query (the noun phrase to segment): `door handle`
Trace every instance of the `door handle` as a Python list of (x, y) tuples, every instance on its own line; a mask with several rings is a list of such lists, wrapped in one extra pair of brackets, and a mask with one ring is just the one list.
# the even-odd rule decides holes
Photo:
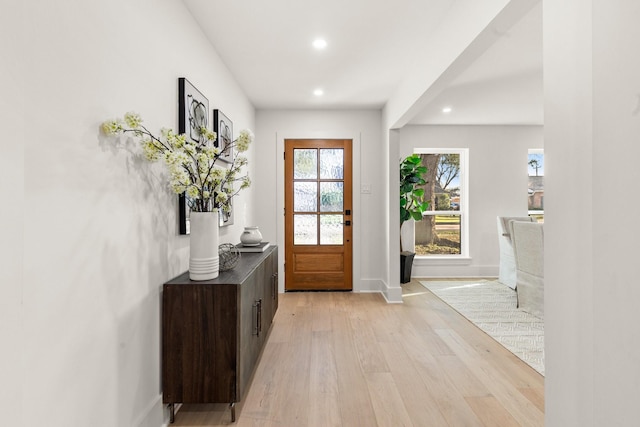
[(350, 226), (351, 225), (351, 221), (350, 220), (346, 220), (343, 224), (346, 226)]

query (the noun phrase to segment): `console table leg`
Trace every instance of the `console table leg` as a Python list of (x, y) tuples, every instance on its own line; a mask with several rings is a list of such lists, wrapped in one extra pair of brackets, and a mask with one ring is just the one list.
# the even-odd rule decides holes
[(170, 413), (170, 423), (174, 423), (175, 421), (175, 407), (174, 403), (171, 403), (167, 405)]
[(233, 403), (230, 403), (231, 415), (231, 421), (234, 422), (236, 421), (236, 417), (235, 402), (231, 402)]

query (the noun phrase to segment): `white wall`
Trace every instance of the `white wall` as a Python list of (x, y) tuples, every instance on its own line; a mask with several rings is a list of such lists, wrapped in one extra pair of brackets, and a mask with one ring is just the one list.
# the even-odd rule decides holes
[(489, 277), (498, 275), (499, 253), (496, 220), (496, 216), (527, 216), (527, 199), (528, 177), (527, 168), (528, 148), (543, 148), (543, 130), (541, 126), (405, 126), (401, 131), (400, 154), (403, 158), (413, 153), (414, 148), (469, 148), (469, 248), (471, 261), (461, 265), (460, 261), (415, 259), (412, 277)]
[[(256, 170), (254, 182), (254, 215), (266, 240), (277, 241), (284, 252), (284, 180), (284, 139), (297, 138), (349, 138), (354, 140), (353, 162), (354, 208), (354, 291), (380, 291), (384, 285), (383, 274), (387, 260), (384, 255), (383, 235), (385, 224), (384, 220), (383, 201), (386, 197), (382, 172), (385, 166), (382, 162), (381, 129), (380, 111), (328, 111), (324, 110), (310, 111), (287, 111), (259, 110), (256, 114), (256, 138), (259, 142), (255, 144)], [(368, 185), (372, 191), (368, 194), (361, 194), (360, 185)], [(280, 291), (284, 289), (284, 275), (281, 270)], [(282, 267), (284, 256), (280, 256), (280, 262)]]
[(537, 0), (520, 0), (516, 2), (509, 0), (486, 0), (482, 2), (471, 0), (459, 0), (454, 3), (432, 37), (425, 41), (424, 51), (429, 54), (415, 56), (415, 64), (406, 73), (406, 77), (396, 89), (384, 107), (385, 119), (385, 130), (394, 129), (404, 126), (430, 102), (444, 87), (442, 81), (450, 81), (462, 70), (476, 59), (497, 37), (493, 28), (488, 27), (496, 18), (500, 21), (498, 27), (511, 24), (530, 9)]
[[(638, 398), (640, 394), (640, 324), (637, 319), (637, 303), (640, 299), (640, 289), (637, 285), (637, 242), (640, 235), (640, 226), (634, 215), (639, 203), (631, 195), (638, 176), (637, 160), (640, 156), (640, 117), (638, 113), (640, 62), (638, 55), (640, 4), (632, 0), (571, 0), (563, 2), (546, 2), (544, 6), (545, 152), (546, 171), (545, 252), (545, 348), (547, 362), (545, 386), (546, 426), (637, 426)], [(626, 201), (625, 210), (629, 215), (609, 215), (606, 209), (609, 202)]]
[[(23, 300), (18, 315), (10, 311), (11, 323), (22, 331), (22, 338), (11, 340), (19, 346), (24, 370), (21, 376), (22, 392), (10, 408), (3, 410), (3, 420), (13, 415), (25, 425), (78, 426), (158, 426), (168, 421), (161, 404), (160, 363), (160, 304), (162, 283), (188, 269), (188, 237), (178, 235), (176, 196), (168, 190), (163, 165), (151, 165), (140, 157), (138, 146), (128, 142), (116, 146), (99, 134), (98, 127), (102, 121), (133, 110), (142, 114), (151, 130), (177, 126), (177, 77), (186, 76), (209, 100), (211, 109), (220, 107), (233, 121), (236, 131), (254, 125), (254, 110), (180, 1), (166, 0), (113, 0), (109, 2), (64, 1), (60, 2), (25, 2), (29, 14), (7, 16), (3, 7), (3, 20), (11, 21), (12, 60), (22, 63), (22, 74), (13, 75), (12, 84), (21, 89), (10, 91), (8, 102), (3, 95), (2, 116), (16, 121), (12, 124), (25, 139), (23, 176), (17, 167), (16, 189), (24, 178), (24, 201), (12, 197), (10, 206), (24, 210), (24, 262), (22, 266), (23, 284), (11, 283), (12, 301)], [(245, 221), (251, 221), (250, 190), (237, 200), (236, 226), (221, 231), (221, 241), (237, 241)], [(19, 262), (20, 245), (11, 261)], [(11, 389), (20, 394), (20, 384)], [(26, 119), (22, 126), (16, 115)], [(19, 152), (14, 163), (21, 163)]]
[[(620, 218), (621, 233), (616, 233), (605, 216), (596, 212), (610, 200), (625, 200), (629, 194), (629, 186), (634, 186), (640, 178), (637, 161), (640, 157), (640, 58), (638, 54), (640, 47), (640, 29), (637, 24), (640, 17), (640, 3), (629, 0), (609, 2), (593, 1), (593, 35), (594, 86), (593, 97), (594, 114), (593, 187), (593, 255), (597, 261), (594, 273), (594, 335), (597, 344), (594, 348), (595, 425), (610, 425), (627, 426), (638, 422), (638, 398), (640, 391), (640, 324), (637, 317), (640, 292), (638, 287), (637, 244), (640, 233), (640, 223), (632, 218)], [(631, 212), (636, 212), (640, 204), (634, 197), (627, 206)]]
[[(545, 114), (545, 326), (545, 424), (551, 427), (616, 425), (608, 422), (601, 424), (594, 421), (594, 338), (593, 295), (594, 291), (593, 216), (593, 172), (592, 45), (592, 23), (591, 2), (572, 0), (559, 4), (545, 3), (543, 10)], [(611, 179), (617, 171), (611, 170)]]
[(23, 426), (21, 412), (22, 378), (24, 374), (24, 368), (22, 360), (23, 332), (21, 319), (22, 313), (23, 271), (22, 267), (23, 251), (23, 214), (25, 210), (24, 178), (24, 145), (29, 133), (24, 131), (32, 124), (27, 122), (24, 106), (27, 100), (22, 95), (25, 89), (25, 82), (21, 80), (25, 65), (18, 61), (9, 61), (8, 58), (15, 58), (24, 54), (14, 41), (26, 35), (15, 17), (24, 16), (25, 8), (23, 3), (17, 1), (10, 4), (3, 4), (0, 16), (0, 55), (3, 59), (0, 68), (0, 122), (2, 129), (0, 163), (0, 237), (0, 290), (2, 294), (0, 301), (0, 383), (0, 413), (4, 414), (3, 423), (7, 425)]

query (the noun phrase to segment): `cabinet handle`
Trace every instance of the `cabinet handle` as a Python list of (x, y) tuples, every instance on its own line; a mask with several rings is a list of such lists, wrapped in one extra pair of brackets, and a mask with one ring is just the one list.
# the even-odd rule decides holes
[(262, 330), (262, 300), (261, 298), (258, 302), (258, 335), (259, 337)]
[(255, 310), (255, 321), (253, 330), (252, 335), (259, 336), (260, 334), (261, 318), (260, 320), (261, 314), (261, 304), (262, 300), (261, 299), (259, 300), (255, 300), (255, 302), (253, 306), (252, 306)]
[(272, 282), (272, 299), (274, 300), (276, 299), (277, 287), (277, 273), (273, 273), (271, 278)]

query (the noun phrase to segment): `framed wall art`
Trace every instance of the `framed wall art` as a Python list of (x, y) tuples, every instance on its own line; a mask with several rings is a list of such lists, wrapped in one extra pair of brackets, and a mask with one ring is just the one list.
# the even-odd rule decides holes
[(229, 212), (224, 212), (220, 207), (219, 212), (219, 226), (221, 227), (226, 226), (233, 225), (234, 221), (234, 214), (233, 199), (231, 199), (230, 204), (230, 208)]
[(208, 127), (209, 107), (209, 103), (206, 97), (200, 92), (185, 78), (182, 77), (178, 79), (178, 105), (178, 133), (184, 133), (194, 142), (202, 143), (206, 140), (200, 133), (200, 127)]
[(233, 148), (231, 144), (233, 140), (233, 123), (218, 109), (213, 109), (213, 130), (217, 135), (215, 146), (219, 148), (223, 153), (220, 157), (220, 159), (226, 162), (231, 163), (233, 159)]
[[(190, 235), (190, 218), (189, 198), (185, 193), (178, 195), (179, 205), (179, 230), (181, 235)], [(222, 208), (218, 208), (219, 220), (219, 227), (229, 226), (234, 224), (234, 215), (233, 198), (230, 203), (230, 208), (229, 212), (224, 212)]]
[(190, 235), (190, 209), (189, 204), (188, 197), (186, 193), (178, 194), (178, 198), (179, 216), (178, 215), (179, 223), (179, 233), (182, 235)]
[[(194, 142), (201, 144), (205, 144), (206, 138), (199, 132), (202, 127), (208, 128), (209, 124), (208, 120), (209, 116), (209, 101), (200, 91), (185, 78), (182, 77), (178, 79), (178, 134), (186, 134), (187, 138)], [(179, 213), (178, 217), (180, 234), (190, 234), (190, 223), (189, 216), (190, 212), (188, 196), (185, 193), (178, 195), (178, 201)]]

